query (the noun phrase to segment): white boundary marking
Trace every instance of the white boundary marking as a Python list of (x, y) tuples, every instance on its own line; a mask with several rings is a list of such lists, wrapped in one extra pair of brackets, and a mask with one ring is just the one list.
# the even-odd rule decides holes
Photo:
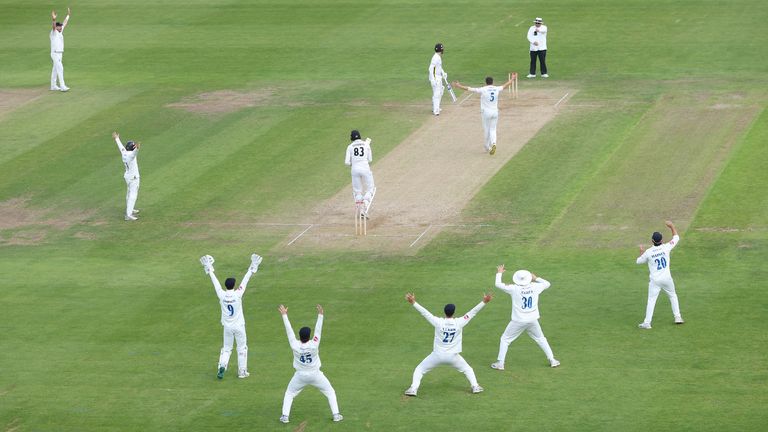
[(409, 248), (411, 247), (419, 241), (427, 232), (431, 227), (432, 229), (432, 225), (429, 225), (409, 246)]
[(558, 107), (559, 104), (564, 101), (564, 100), (569, 94), (570, 93), (566, 93), (554, 106), (554, 107)]
[(292, 240), (286, 245), (289, 246), (299, 239), (301, 236), (314, 226), (314, 224), (310, 224), (308, 227)]
[(467, 92), (467, 96), (458, 103), (459, 107), (461, 105), (467, 100), (472, 97), (473, 93), (474, 92)]

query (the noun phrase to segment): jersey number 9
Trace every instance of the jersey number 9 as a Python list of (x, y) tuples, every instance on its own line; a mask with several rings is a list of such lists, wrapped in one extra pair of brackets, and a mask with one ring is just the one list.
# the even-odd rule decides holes
[(234, 307), (230, 304), (227, 305), (227, 310), (229, 311), (229, 315), (230, 317), (234, 315)]

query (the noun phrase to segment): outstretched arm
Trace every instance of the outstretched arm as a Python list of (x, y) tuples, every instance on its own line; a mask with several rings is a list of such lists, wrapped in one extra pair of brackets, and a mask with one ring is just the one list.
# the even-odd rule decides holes
[(679, 236), (679, 235), (674, 224), (670, 221), (666, 221), (665, 224), (671, 231), (672, 235), (675, 236)]
[(668, 243), (670, 249), (674, 248), (678, 243), (680, 239), (679, 235), (674, 224), (670, 221), (666, 221), (665, 224), (671, 231), (673, 236), (672, 240)]
[(457, 87), (463, 90), (468, 90), (468, 87), (464, 85), (458, 81), (455, 81), (451, 84), (455, 87)]
[(427, 310), (416, 302), (415, 295), (411, 293), (406, 293), (406, 300), (414, 306), (428, 322), (434, 326), (438, 325), (438, 319)]
[(321, 336), (323, 321), (324, 315), (324, 311), (321, 305), (317, 305), (318, 316), (314, 332), (314, 338), (317, 343), (319, 343)]
[(67, 8), (67, 15), (62, 23), (62, 31), (65, 29), (68, 23), (70, 16), (71, 12), (70, 8)]
[(121, 141), (118, 133), (116, 131), (114, 132), (113, 132), (112, 136), (116, 143), (120, 152), (122, 153), (122, 152), (126, 151), (126, 150)]
[(293, 349), (294, 344), (297, 342), (291, 325), (287, 315), (288, 310), (285, 306), (281, 304), (278, 309), (282, 316), (286, 332), (287, 337), (290, 345)]
[(224, 292), (223, 291), (222, 287), (213, 270), (212, 270), (208, 273), (218, 296), (220, 294)]
[(496, 289), (497, 288), (507, 293), (511, 293), (512, 289), (502, 282), (502, 275), (505, 271), (505, 266), (502, 264), (497, 267), (497, 272), (495, 282)]
[(56, 23), (57, 15), (54, 10), (51, 11), (52, 23), (52, 30), (55, 30), (56, 26)]
[(503, 91), (504, 87), (505, 88), (509, 87), (514, 81), (516, 79), (513, 77), (511, 78), (501, 86)]
[(532, 277), (532, 282), (534, 282), (540, 285), (540, 288), (542, 291), (547, 289), (551, 286), (550, 282), (540, 277), (533, 273), (531, 273)]

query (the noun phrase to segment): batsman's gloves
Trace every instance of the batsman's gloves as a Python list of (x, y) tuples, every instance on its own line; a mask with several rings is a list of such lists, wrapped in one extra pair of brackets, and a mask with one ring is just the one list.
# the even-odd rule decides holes
[(214, 271), (213, 265), (214, 261), (213, 257), (209, 255), (205, 255), (200, 258), (200, 262), (203, 266), (204, 270), (206, 274), (209, 274)]
[(258, 268), (261, 263), (263, 259), (262, 257), (254, 253), (251, 257), (251, 264), (249, 268), (249, 272), (256, 273), (258, 270)]

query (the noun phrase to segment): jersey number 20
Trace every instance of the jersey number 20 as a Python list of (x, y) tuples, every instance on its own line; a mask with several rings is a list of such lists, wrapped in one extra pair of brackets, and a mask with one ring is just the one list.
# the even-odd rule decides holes
[(660, 259), (656, 259), (654, 260), (657, 265), (657, 270), (661, 270), (667, 267), (667, 262), (665, 257), (661, 257)]

